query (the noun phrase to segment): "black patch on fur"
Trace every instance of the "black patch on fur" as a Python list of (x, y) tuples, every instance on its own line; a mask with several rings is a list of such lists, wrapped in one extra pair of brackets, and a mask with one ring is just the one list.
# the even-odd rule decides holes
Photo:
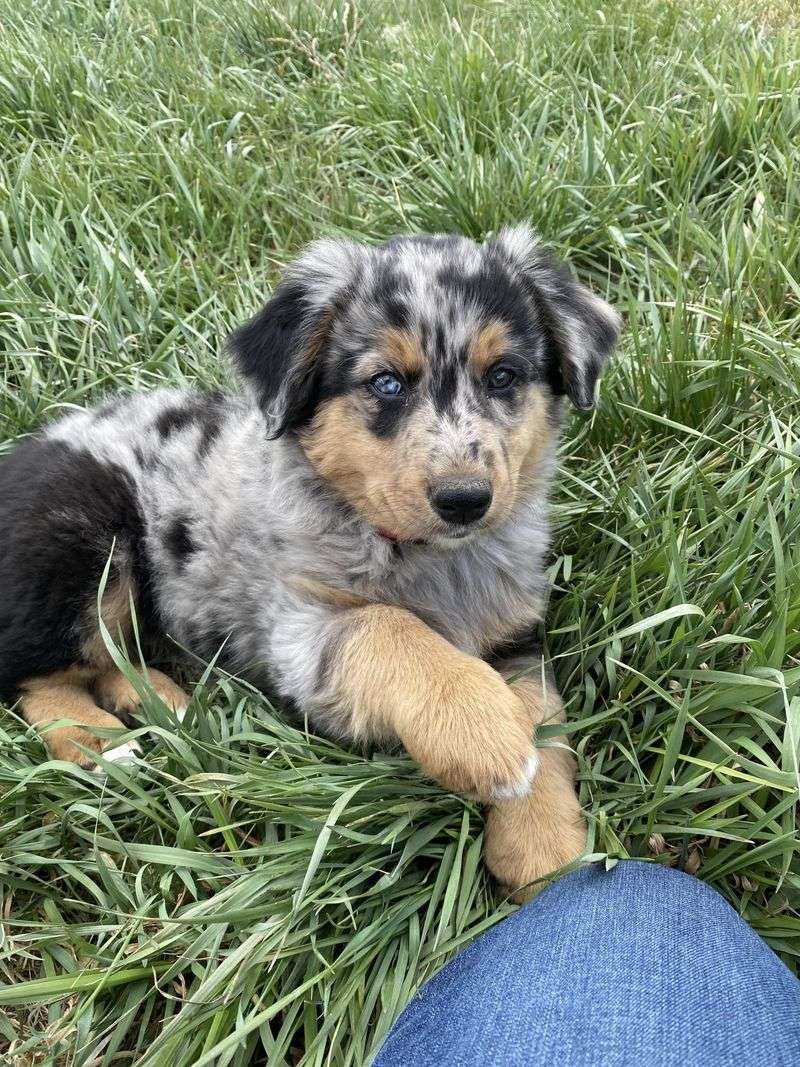
[[(363, 388), (364, 383), (356, 375), (355, 370), (359, 353), (344, 354), (337, 354), (337, 360), (327, 359), (324, 364), (318, 370), (311, 412), (321, 404), (334, 398)], [(308, 421), (307, 417), (304, 422)]]
[(198, 406), (197, 419), (201, 426), (201, 434), (198, 446), (198, 455), (202, 458), (208, 455), (220, 432), (224, 419), (225, 398), (221, 392), (215, 392), (203, 397)]
[(435, 368), (430, 390), (432, 402), (437, 413), (444, 416), (452, 415), (454, 408), (458, 384), (458, 373), (456, 363), (452, 360), (444, 359), (440, 365)]
[(389, 437), (398, 431), (401, 424), (414, 406), (414, 401), (412, 397), (406, 397), (399, 400), (377, 400), (378, 406), (369, 424), (370, 430), (377, 436), (383, 438)]
[(30, 677), (43, 675), (79, 662), (81, 641), (90, 635), (87, 626), (94, 610), (99, 583), (113, 544), (114, 550), (108, 585), (130, 572), (136, 591), (136, 613), (145, 628), (152, 613), (143, 543), (143, 522), (132, 481), (125, 470), (115, 465), (101, 463), (85, 450), (72, 448), (63, 442), (36, 438), (24, 442), (0, 462), (0, 699), (13, 699), (19, 683)]
[(444, 362), (447, 358), (447, 334), (443, 323), (437, 322), (434, 327), (433, 351), (434, 359), (438, 362)]
[(174, 433), (186, 428), (193, 420), (194, 416), (191, 406), (171, 406), (160, 412), (155, 421), (155, 428), (163, 440), (167, 439)]
[(386, 325), (401, 329), (407, 329), (410, 321), (409, 308), (402, 298), (407, 294), (407, 289), (393, 264), (389, 263), (380, 265), (377, 275), (377, 279), (366, 301), (378, 310)]
[(407, 304), (395, 296), (392, 296), (384, 301), (381, 306), (382, 312), (388, 324), (400, 330), (407, 330), (410, 323), (410, 312)]
[(543, 650), (542, 642), (543, 628), (539, 621), (529, 626), (523, 628), (492, 647), (487, 659), (494, 664), (507, 660), (529, 659), (534, 660), (541, 658)]
[(230, 650), (230, 632), (223, 630), (212, 621), (207, 619), (201, 622), (197, 622), (187, 627), (187, 646), (190, 652), (207, 662), (214, 659), (217, 665), (224, 667), (228, 665), (235, 666), (232, 661)]
[(162, 440), (166, 440), (174, 434), (194, 425), (200, 428), (200, 440), (198, 446), (198, 454), (201, 458), (207, 455), (219, 433), (223, 422), (225, 398), (220, 392), (194, 396), (187, 399), (184, 403), (166, 408), (156, 417), (154, 425)]
[(343, 289), (327, 308), (315, 311), (308, 304), (308, 285), (295, 279), (287, 279), (280, 284), (272, 297), (257, 315), (234, 332), (228, 343), (237, 370), (254, 388), (260, 405), (267, 414), (274, 414), (279, 399), (283, 401), (283, 409), (278, 413), (274, 437), (307, 425), (322, 398), (336, 394), (329, 391), (323, 396), (320, 356), (326, 347), (332, 321), (343, 313), (351, 297), (349, 288)]
[(196, 550), (196, 546), (191, 535), (191, 529), (188, 519), (179, 516), (171, 521), (164, 536), (164, 544), (180, 570), (188, 557)]

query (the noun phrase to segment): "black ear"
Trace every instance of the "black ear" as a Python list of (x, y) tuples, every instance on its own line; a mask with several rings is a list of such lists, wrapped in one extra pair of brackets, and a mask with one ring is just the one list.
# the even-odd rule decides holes
[(348, 285), (361, 247), (350, 242), (331, 240), (314, 242), (287, 271), (283, 279), (262, 310), (232, 334), (228, 344), (235, 367), (254, 392), (259, 404), (267, 416), (273, 435), (278, 436), (305, 423), (313, 415), (318, 387), (320, 363), (336, 313), (337, 295)]
[(620, 317), (608, 304), (577, 281), (566, 266), (550, 254), (541, 244), (531, 228), (523, 224), (501, 230), (493, 244), (503, 255), (521, 270), (556, 351), (556, 359), (552, 377), (555, 392), (567, 395), (576, 406), (582, 409), (591, 409), (594, 405), (597, 383), (604, 364), (617, 341), (621, 323)]

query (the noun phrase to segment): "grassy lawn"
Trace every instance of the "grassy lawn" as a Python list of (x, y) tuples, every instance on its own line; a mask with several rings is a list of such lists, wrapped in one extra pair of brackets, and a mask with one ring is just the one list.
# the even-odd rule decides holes
[[(800, 32), (790, 4), (672, 0), (269, 4), (260, 0), (0, 0), (0, 448), (71, 407), (114, 390), (229, 381), (220, 342), (249, 313), (300, 245), (325, 230), (376, 239), (404, 230), (461, 230), (478, 237), (508, 221), (527, 219), (626, 315), (623, 348), (604, 380), (598, 412), (571, 419), (558, 483), (546, 646), (566, 702), (595, 855), (646, 857), (694, 872), (722, 893), (793, 967), (800, 963), (800, 862), (797, 825), (800, 725), (800, 452)], [(0, 710), (0, 1055), (5, 1063), (85, 1067), (286, 1064), (364, 1065), (411, 994), (454, 950), (510, 912), (481, 870), (481, 811), (425, 782), (404, 757), (364, 758), (287, 725), (265, 697), (198, 665), (196, 698), (183, 728), (152, 705), (149, 767), (113, 769), (105, 782), (64, 764), (45, 764), (42, 746), (11, 709)]]

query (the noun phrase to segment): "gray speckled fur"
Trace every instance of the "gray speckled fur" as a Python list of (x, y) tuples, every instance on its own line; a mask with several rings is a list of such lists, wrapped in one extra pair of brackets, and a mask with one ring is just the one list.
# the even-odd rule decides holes
[[(86, 410), (62, 418), (46, 431), (46, 437), (90, 452), (96, 459), (123, 467), (132, 477), (145, 524), (147, 554), (154, 573), (153, 591), (166, 634), (181, 645), (213, 656), (217, 635), (228, 634), (224, 662), (260, 687), (272, 685), (313, 714), (320, 658), (328, 641), (335, 638), (340, 615), (334, 607), (308, 599), (288, 579), (304, 578), (409, 609), (464, 651), (481, 654), (480, 636), (488, 619), (502, 616), (510, 598), (528, 602), (533, 622), (543, 595), (542, 560), (548, 541), (546, 485), (555, 457), (549, 456), (540, 488), (522, 500), (515, 514), (504, 525), (478, 533), (464, 546), (405, 545), (399, 550), (365, 523), (317, 478), (293, 436), (269, 441), (267, 421), (255, 404), (245, 397), (226, 397), (219, 434), (205, 456), (198, 456), (199, 427), (190, 424), (163, 438), (154, 427), (159, 414), (192, 400), (192, 393), (162, 390), (121, 400), (108, 415)], [(189, 518), (195, 549), (179, 566), (165, 546), (165, 530), (177, 518)], [(321, 722), (330, 732), (338, 732), (337, 723)]]

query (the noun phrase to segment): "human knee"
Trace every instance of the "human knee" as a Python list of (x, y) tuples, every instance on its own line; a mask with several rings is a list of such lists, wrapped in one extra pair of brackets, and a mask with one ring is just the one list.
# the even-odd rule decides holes
[(707, 913), (711, 910), (731, 911), (720, 895), (695, 877), (659, 864), (636, 860), (624, 860), (607, 869), (601, 864), (588, 865), (563, 877), (544, 890), (513, 917), (517, 932), (529, 924), (539, 927), (546, 912), (562, 915), (572, 912), (577, 923), (589, 914), (616, 913), (632, 926), (657, 915), (662, 924), (671, 914), (685, 915), (688, 909)]

